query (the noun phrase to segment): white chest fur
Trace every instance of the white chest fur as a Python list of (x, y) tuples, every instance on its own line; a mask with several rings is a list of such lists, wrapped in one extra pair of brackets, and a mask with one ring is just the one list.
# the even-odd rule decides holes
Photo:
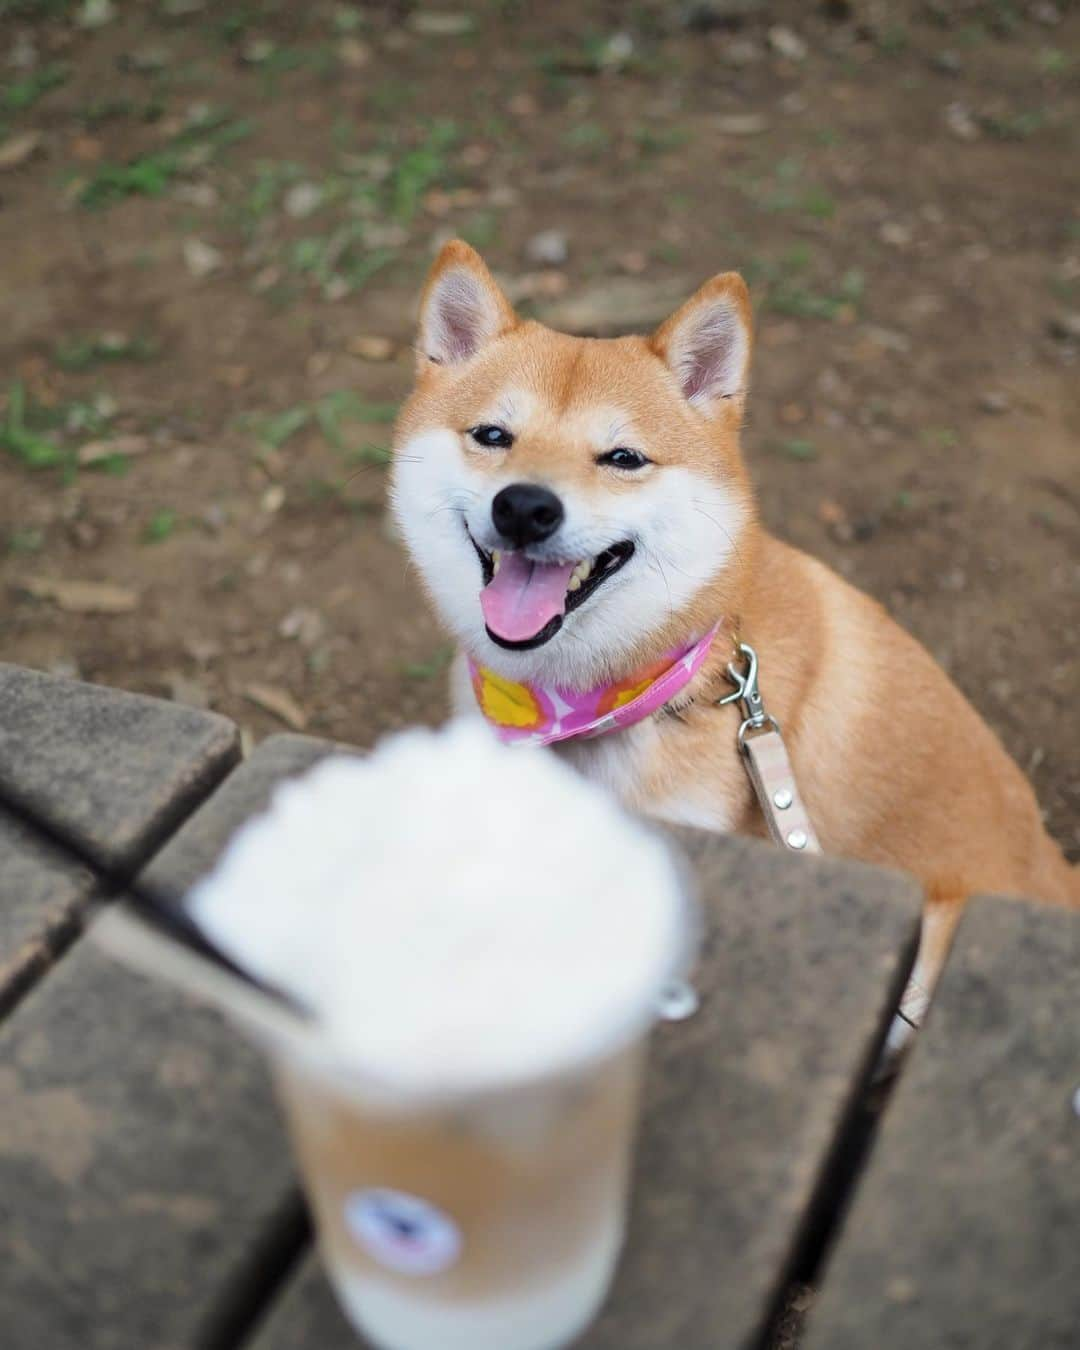
[[(663, 719), (652, 717), (629, 728), (593, 739), (566, 741), (553, 750), (584, 776), (611, 792), (628, 808), (675, 825), (694, 827), (715, 832), (729, 832), (733, 825), (733, 814), (728, 805), (717, 793), (689, 783), (677, 791), (657, 794), (653, 787), (655, 766), (660, 756), (663, 731)], [(465, 660), (459, 653), (451, 672), (451, 701), (457, 715), (479, 715)]]

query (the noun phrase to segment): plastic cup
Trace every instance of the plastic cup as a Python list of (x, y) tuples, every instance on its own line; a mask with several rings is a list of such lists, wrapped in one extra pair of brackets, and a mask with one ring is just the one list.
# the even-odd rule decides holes
[(608, 1290), (624, 1237), (632, 1150), (648, 1028), (597, 1057), (542, 1079), (427, 1100), (365, 1088), (330, 1066), (295, 1054), (276, 1053), (276, 1080), (315, 1217), (321, 1254), (332, 1285), (351, 1323), (381, 1350), (551, 1350), (569, 1344), (595, 1316)]

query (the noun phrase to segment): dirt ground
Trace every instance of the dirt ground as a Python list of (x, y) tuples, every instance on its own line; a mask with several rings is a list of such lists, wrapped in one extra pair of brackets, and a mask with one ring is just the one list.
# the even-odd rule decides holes
[(1077, 602), (1080, 562), (1080, 11), (1059, 3), (578, 3), (497, 1), (434, 11), (401, 3), (0, 0), (0, 653), (3, 659), (217, 708), (239, 721), (252, 741), (290, 725), (361, 744), (398, 725), (441, 718), (447, 650), (384, 518), (385, 455), (394, 408), (409, 387), (414, 299), (434, 247), (457, 232), (481, 247), (525, 311), (602, 334), (654, 323), (713, 270), (741, 268), (754, 288), (760, 327), (747, 447), (769, 525), (875, 594), (945, 665), (1031, 775), (1057, 837), (1080, 854)]

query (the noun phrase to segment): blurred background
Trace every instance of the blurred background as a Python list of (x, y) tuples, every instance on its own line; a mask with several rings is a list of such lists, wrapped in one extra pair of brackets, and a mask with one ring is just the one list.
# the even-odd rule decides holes
[(225, 711), (252, 741), (285, 727), (366, 744), (386, 728), (443, 717), (447, 648), (385, 520), (385, 469), (393, 416), (410, 383), (416, 295), (435, 247), (459, 233), (483, 251), (522, 312), (583, 334), (649, 329), (715, 270), (740, 268), (754, 289), (759, 331), (746, 447), (768, 524), (876, 596), (950, 671), (1032, 778), (1058, 839), (1080, 854), (1080, 713), (1080, 11), (1063, 0), (840, 0), (424, 4), (198, 0), (0, 0), (0, 658)]

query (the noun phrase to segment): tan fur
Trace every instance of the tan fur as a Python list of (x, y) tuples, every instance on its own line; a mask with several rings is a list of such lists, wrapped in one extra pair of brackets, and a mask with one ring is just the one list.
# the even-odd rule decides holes
[[(712, 280), (649, 339), (630, 337), (605, 341), (570, 337), (516, 318), (472, 249), (453, 243), (437, 261), (427, 293), (449, 269), (466, 267), (491, 294), (493, 338), (472, 359), (446, 368), (426, 359), (423, 324), (417, 387), (400, 420), (399, 445), (430, 426), (466, 428), (485, 418), (507, 388), (518, 388), (536, 405), (528, 430), (513, 447), (515, 475), (587, 493), (635, 492), (649, 476), (678, 464), (725, 485), (746, 510), (731, 563), (685, 607), (626, 649), (623, 675), (725, 618), (725, 638), (688, 692), (679, 717), (660, 715), (647, 726), (564, 750), (584, 771), (609, 780), (630, 806), (672, 817), (671, 802), (697, 804), (742, 833), (766, 834), (734, 743), (740, 713), (711, 703), (726, 688), (722, 674), (734, 625), (759, 654), (766, 705), (781, 724), (800, 787), (825, 851), (907, 869), (922, 881), (935, 916), (923, 954), (926, 979), (939, 968), (964, 897), (989, 890), (1066, 904), (1080, 904), (1077, 875), (1045, 832), (1033, 791), (995, 736), (924, 649), (892, 621), (881, 607), (815, 560), (770, 536), (758, 525), (738, 440), (745, 386), (706, 409), (689, 404), (670, 365), (696, 314), (719, 296), (733, 306), (749, 330), (749, 301), (742, 280), (730, 273)], [(582, 444), (591, 409), (624, 408), (655, 467), (613, 481)]]

